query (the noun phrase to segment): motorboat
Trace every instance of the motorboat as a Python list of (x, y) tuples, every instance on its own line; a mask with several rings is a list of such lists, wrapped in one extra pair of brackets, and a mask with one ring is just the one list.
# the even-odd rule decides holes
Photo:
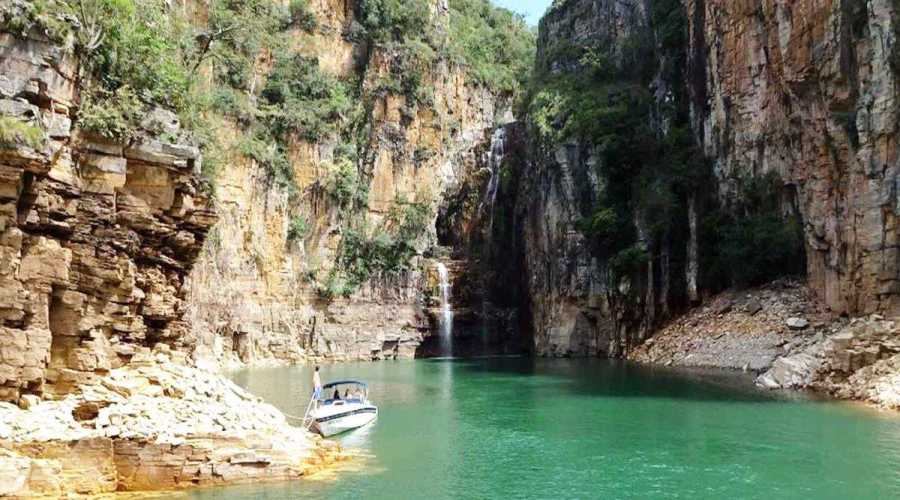
[(352, 380), (345, 380), (324, 384), (319, 394), (314, 394), (308, 407), (306, 421), (309, 428), (325, 437), (331, 436), (364, 426), (372, 422), (377, 418), (378, 412), (377, 406), (371, 403), (368, 398), (368, 387), (366, 383)]

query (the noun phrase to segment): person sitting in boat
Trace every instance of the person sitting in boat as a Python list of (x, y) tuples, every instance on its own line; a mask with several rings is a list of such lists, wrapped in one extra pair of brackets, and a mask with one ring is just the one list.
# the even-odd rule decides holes
[(351, 399), (350, 390), (349, 388), (345, 389), (345, 390), (343, 398), (346, 400), (347, 400)]
[(336, 401), (341, 399), (339, 389), (336, 388), (333, 394), (333, 400), (335, 400)]

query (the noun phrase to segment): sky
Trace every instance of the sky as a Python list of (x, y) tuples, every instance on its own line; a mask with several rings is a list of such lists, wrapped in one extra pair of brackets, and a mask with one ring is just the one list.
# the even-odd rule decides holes
[(528, 23), (531, 25), (536, 26), (541, 17), (552, 2), (552, 0), (492, 0), (494, 4), (501, 6), (518, 13), (524, 14)]

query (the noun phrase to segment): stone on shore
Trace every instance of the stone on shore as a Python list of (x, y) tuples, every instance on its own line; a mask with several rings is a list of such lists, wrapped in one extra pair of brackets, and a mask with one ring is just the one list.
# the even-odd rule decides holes
[(786, 320), (785, 323), (790, 329), (795, 330), (801, 330), (806, 329), (809, 325), (809, 321), (803, 318), (791, 317)]
[(770, 370), (759, 377), (756, 382), (762, 387), (770, 389), (785, 388), (805, 388), (811, 384), (814, 376), (821, 365), (821, 360), (809, 353), (804, 352), (791, 356), (785, 356), (777, 359)]
[(802, 311), (804, 315), (816, 318), (815, 305), (807, 288), (796, 281), (778, 281), (759, 288), (743, 291), (744, 297), (735, 298), (732, 290), (710, 299), (708, 303), (671, 322), (649, 340), (629, 353), (627, 357), (635, 361), (666, 365), (732, 369), (761, 373), (771, 368), (776, 359), (789, 351), (805, 347), (808, 341), (803, 334), (786, 326), (787, 320)]
[(81, 385), (77, 391), (61, 399), (40, 401), (28, 397), (27, 410), (6, 402), (0, 405), (0, 495), (21, 496), (106, 493), (116, 491), (143, 491), (268, 480), (284, 480), (302, 477), (310, 467), (320, 467), (343, 457), (339, 448), (288, 422), (281, 412), (219, 375), (166, 361), (169, 354), (160, 351), (144, 362), (116, 369), (95, 383)]

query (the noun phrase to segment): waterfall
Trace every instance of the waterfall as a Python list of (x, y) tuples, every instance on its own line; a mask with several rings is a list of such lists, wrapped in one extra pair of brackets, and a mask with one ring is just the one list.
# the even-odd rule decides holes
[(450, 300), (451, 296), (451, 287), (449, 273), (446, 267), (443, 263), (437, 263), (437, 269), (439, 277), (439, 286), (441, 297), (440, 304), (441, 308), (439, 321), (442, 355), (452, 355), (452, 341), (453, 319), (453, 313)]
[(492, 234), (494, 214), (494, 207), (500, 183), (500, 171), (504, 156), (506, 152), (506, 126), (499, 126), (493, 133), (491, 139), (490, 148), (487, 158), (487, 164), (491, 174), (490, 178), (483, 197), (482, 202), (479, 208), (480, 213), (487, 204), (489, 214), (488, 235)]

